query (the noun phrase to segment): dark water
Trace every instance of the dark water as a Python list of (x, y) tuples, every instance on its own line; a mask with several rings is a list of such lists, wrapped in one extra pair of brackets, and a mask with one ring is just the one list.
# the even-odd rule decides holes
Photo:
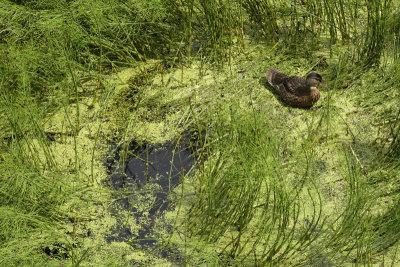
[[(157, 240), (161, 237), (154, 229), (158, 217), (159, 219), (167, 209), (173, 209), (171, 201), (168, 196), (173, 189), (180, 184), (183, 174), (188, 172), (194, 164), (193, 151), (184, 143), (151, 146), (146, 144), (142, 145), (132, 142), (126, 150), (132, 155), (123, 160), (122, 158), (123, 152), (122, 148), (117, 148), (114, 157), (110, 159), (106, 162), (110, 175), (106, 183), (118, 192), (122, 192), (128, 196), (118, 198), (113, 214), (117, 219), (117, 226), (113, 229), (111, 234), (106, 238), (107, 242), (131, 242), (134, 246), (142, 248), (158, 247)], [(128, 210), (133, 213), (138, 224), (141, 222), (141, 229), (138, 234), (132, 233), (129, 227), (125, 227), (118, 215), (118, 210)], [(165, 258), (174, 257), (175, 262), (178, 254), (173, 248), (157, 248), (159, 256)], [(149, 212), (145, 215), (137, 209), (138, 205), (144, 204), (151, 205)], [(138, 199), (135, 195), (141, 195), (140, 200), (148, 203), (137, 203)], [(173, 226), (168, 225), (164, 225), (168, 232)], [(152, 188), (150, 193), (148, 188)]]

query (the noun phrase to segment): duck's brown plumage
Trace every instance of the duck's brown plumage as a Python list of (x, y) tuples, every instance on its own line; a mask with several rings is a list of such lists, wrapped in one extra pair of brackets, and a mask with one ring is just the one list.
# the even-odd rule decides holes
[(293, 107), (299, 107), (306, 108), (311, 107), (314, 103), (318, 101), (320, 97), (320, 91), (315, 87), (310, 87), (307, 83), (305, 79), (297, 76), (292, 76), (290, 77), (282, 73), (275, 69), (269, 69), (267, 72), (267, 79), (269, 83), (275, 90), (280, 96), (285, 103)]

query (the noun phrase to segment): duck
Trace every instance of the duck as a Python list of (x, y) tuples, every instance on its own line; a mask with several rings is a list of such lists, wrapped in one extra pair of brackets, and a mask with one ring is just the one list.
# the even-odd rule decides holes
[(301, 77), (295, 76), (288, 76), (275, 69), (269, 68), (266, 75), (268, 83), (274, 88), (276, 92), (282, 99), (286, 104), (292, 107), (301, 108), (310, 108), (319, 100), (320, 96), (320, 92), (316, 86), (319, 85), (328, 88), (330, 87), (324, 83), (321, 75), (315, 72), (310, 73), (305, 79)]

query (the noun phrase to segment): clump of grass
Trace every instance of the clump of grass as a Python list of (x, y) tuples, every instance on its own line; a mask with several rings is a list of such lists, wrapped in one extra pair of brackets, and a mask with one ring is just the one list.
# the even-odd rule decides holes
[(364, 38), (362, 39), (362, 43), (357, 45), (361, 48), (360, 55), (365, 66), (379, 65), (380, 61), (383, 51), (385, 44), (389, 41), (385, 38), (388, 30), (387, 23), (390, 16), (390, 12), (392, 4), (392, 1), (382, 0), (375, 0), (373, 1), (367, 1), (366, 6), (368, 14), (367, 19), (367, 25), (364, 33)]
[[(50, 152), (49, 147), (42, 142), (33, 147), (34, 140), (29, 135), (19, 136), (10, 136), (9, 145), (1, 144), (3, 152), (1, 157), (0, 164), (3, 170), (0, 185), (0, 199), (2, 206), (0, 211), (1, 219), (0, 243), (2, 248), (0, 252), (2, 265), (7, 266), (21, 264), (36, 264), (46, 261), (46, 257), (42, 253), (43, 249), (56, 243), (64, 243), (64, 238), (60, 232), (59, 222), (67, 218), (67, 213), (59, 208), (67, 201), (69, 195), (74, 191), (72, 185), (65, 182), (69, 177), (60, 172), (53, 163), (47, 162), (45, 158), (50, 156), (45, 154), (41, 160), (37, 154), (44, 152)], [(35, 236), (34, 241), (31, 236)]]
[[(201, 165), (197, 193), (197, 199), (189, 212), (189, 228), (192, 233), (204, 237), (207, 242), (222, 244), (218, 249), (225, 261), (229, 261), (260, 265), (287, 262), (303, 262), (304, 258), (297, 256), (319, 244), (332, 250), (332, 255), (326, 255), (322, 258), (334, 261), (337, 253), (345, 253), (352, 246), (364, 249), (365, 245), (360, 238), (364, 235), (366, 226), (358, 223), (366, 216), (364, 212), (367, 199), (361, 173), (354, 166), (356, 162), (347, 162), (348, 174), (348, 197), (343, 212), (337, 216), (330, 215), (329, 221), (335, 225), (334, 229), (326, 228), (325, 223), (329, 216), (324, 215), (322, 197), (312, 175), (316, 156), (311, 148), (315, 140), (310, 138), (303, 147), (303, 152), (296, 152), (288, 158), (284, 153), (285, 143), (291, 141), (274, 131), (272, 117), (266, 118), (261, 111), (245, 112), (233, 104), (222, 109), (215, 122), (213, 135), (206, 138), (202, 148), (208, 159), (206, 165)], [(301, 163), (289, 171), (284, 166), (294, 158)], [(302, 175), (290, 178), (291, 171)], [(340, 254), (339, 261), (347, 258)], [(345, 159), (349, 160), (350, 154), (347, 153)], [(355, 243), (350, 242), (351, 235), (353, 239)]]
[(219, 1), (191, 0), (184, 1), (170, 0), (167, 3), (167, 8), (172, 14), (171, 19), (175, 29), (182, 35), (180, 40), (185, 46), (179, 46), (179, 42), (175, 44), (176, 48), (174, 54), (179, 58), (195, 56), (206, 61), (217, 62), (220, 66), (227, 60), (229, 61), (233, 56), (235, 49), (240, 51), (243, 40), (243, 15), (239, 4), (235, 1), (217, 0)]
[[(300, 151), (293, 151), (288, 148), (294, 143), (288, 131), (279, 132), (279, 122), (262, 107), (251, 104), (252, 96), (241, 102), (250, 103), (244, 108), (240, 105), (241, 101), (234, 101), (229, 104), (222, 102), (216, 105), (217, 109), (209, 111), (211, 125), (199, 121), (197, 132), (206, 133), (201, 150), (207, 160), (204, 162), (200, 161), (196, 199), (188, 214), (189, 223), (188, 228), (191, 233), (200, 236), (210, 243), (219, 243), (216, 247), (224, 262), (261, 265), (286, 262), (301, 262), (307, 260), (297, 255), (310, 250), (316, 243), (324, 246), (328, 240), (337, 240), (328, 245), (333, 252), (335, 246), (340, 247), (346, 242), (353, 231), (362, 231), (355, 216), (353, 221), (348, 219), (353, 214), (363, 215), (364, 199), (362, 194), (364, 187), (359, 185), (360, 174), (349, 174), (349, 188), (355, 192), (350, 192), (342, 214), (328, 220), (335, 222), (336, 228), (332, 231), (325, 227), (325, 223), (328, 218), (324, 212), (321, 193), (317, 185), (314, 168), (317, 156), (313, 148), (318, 139), (311, 138), (314, 134), (309, 133), (309, 138), (300, 138), (304, 143)], [(312, 133), (320, 132), (311, 126)], [(212, 131), (207, 130), (212, 124)], [(350, 167), (355, 163), (349, 163)]]
[(277, 19), (276, 10), (274, 6), (271, 1), (266, 0), (262, 1), (247, 0), (242, 2), (242, 5), (248, 14), (251, 21), (256, 25), (260, 27), (261, 35), (265, 36), (267, 40), (276, 41), (280, 31), (278, 25)]

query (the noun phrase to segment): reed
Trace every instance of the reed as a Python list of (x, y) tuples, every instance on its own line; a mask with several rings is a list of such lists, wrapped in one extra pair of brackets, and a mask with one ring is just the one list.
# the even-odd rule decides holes
[(364, 32), (364, 37), (361, 44), (359, 44), (360, 49), (360, 56), (363, 62), (366, 66), (379, 65), (380, 60), (383, 52), (383, 49), (387, 40), (386, 38), (388, 29), (386, 25), (389, 17), (392, 1), (384, 0), (378, 0), (374, 1), (366, 1), (367, 15), (367, 21), (366, 32)]
[[(204, 144), (213, 144), (208, 156), (207, 165), (201, 169), (199, 180), (198, 195), (194, 204), (189, 212), (189, 228), (192, 234), (200, 235), (209, 243), (222, 242), (224, 245), (218, 249), (224, 260), (242, 264), (250, 264), (263, 265), (294, 260), (297, 251), (307, 250), (311, 243), (319, 237), (322, 232), (318, 230), (323, 227), (325, 219), (321, 213), (322, 203), (318, 192), (309, 175), (314, 161), (313, 152), (304, 149), (305, 162), (304, 169), (298, 170), (304, 174), (296, 182), (288, 179), (282, 166), (284, 159), (280, 153), (281, 147), (281, 137), (272, 131), (271, 126), (260, 113), (255, 108), (253, 112), (243, 113), (236, 104), (225, 107), (217, 117), (222, 119), (215, 121), (215, 134), (207, 138)], [(313, 211), (306, 218), (301, 215), (305, 212), (304, 201), (312, 203)], [(311, 183), (311, 188), (305, 189), (305, 183)], [(300, 194), (304, 202), (299, 200)]]
[(242, 1), (242, 5), (246, 11), (249, 16), (250, 20), (255, 24), (259, 26), (261, 34), (270, 41), (274, 41), (278, 40), (279, 29), (278, 24), (275, 8), (272, 1), (265, 0), (261, 1), (253, 0), (245, 0), (247, 1)]
[[(138, 107), (148, 108), (161, 106), (165, 92), (174, 92), (171, 84), (173, 70), (180, 66), (181, 72), (176, 84), (190, 94), (190, 119), (197, 137), (197, 168), (194, 181), (187, 173), (183, 174), (177, 212), (185, 217), (180, 221), (176, 220), (173, 228), (182, 238), (186, 264), (198, 264), (191, 240), (199, 238), (205, 247), (212, 247), (220, 265), (256, 266), (275, 265), (372, 264), (389, 250), (394, 250), (393, 262), (397, 256), (399, 220), (398, 212), (400, 151), (399, 66), (399, 21), (398, 3), (388, 0), (301, 1), (297, 0), (231, 0), (105, 1), (3, 1), (0, 13), (0, 169), (0, 266), (61, 264), (84, 265), (96, 253), (85, 247), (77, 230), (81, 217), (74, 208), (92, 205), (86, 196), (97, 189), (105, 194), (96, 177), (95, 168), (98, 147), (107, 141), (102, 128), (109, 123), (106, 111), (119, 104), (113, 85), (108, 84), (108, 75), (125, 67), (137, 67), (149, 60), (160, 60), (160, 65), (139, 77), (146, 82), (134, 84), (142, 90), (154, 90), (152, 82), (160, 71), (171, 79), (161, 82), (164, 91), (157, 95), (128, 104), (133, 111), (118, 118), (122, 130), (113, 136), (123, 143), (128, 140)], [(275, 65), (297, 73), (305, 73), (313, 69), (321, 71), (334, 88), (323, 92), (322, 109), (300, 111), (278, 106), (261, 84), (266, 84), (261, 78), (266, 69)], [(357, 111), (378, 131), (376, 139), (360, 140), (352, 131), (357, 125)], [(210, 80), (204, 81), (193, 77), (186, 83), (186, 71), (192, 62), (200, 65), (199, 72)], [(57, 149), (69, 141), (73, 144), (72, 155), (65, 162)], [(359, 159), (361, 152), (352, 148), (363, 143), (375, 157)], [(265, 41), (260, 53), (243, 50), (255, 40), (259, 43)], [(329, 190), (335, 193), (336, 208), (331, 215), (328, 208)], [(322, 68), (313, 59), (318, 52), (326, 56), (327, 66)], [(223, 71), (226, 63), (231, 68), (225, 73), (208, 75), (216, 64)], [(59, 115), (57, 132), (49, 131), (49, 121)], [(333, 156), (329, 170), (321, 171), (322, 159)], [(195, 189), (188, 208), (186, 192), (194, 185)], [(334, 182), (324, 180), (330, 171), (339, 176)], [(48, 255), (44, 250), (57, 247), (58, 255)], [(81, 141), (85, 134), (93, 138), (88, 146)], [(344, 94), (355, 104), (347, 112), (346, 100)], [(174, 102), (176, 110), (187, 104)], [(86, 104), (86, 98), (94, 99), (94, 104)], [(120, 157), (128, 157), (127, 146)], [(300, 117), (295, 127), (288, 125)], [(249, 69), (238, 73), (245, 65)], [(245, 51), (238, 60), (236, 55)]]

